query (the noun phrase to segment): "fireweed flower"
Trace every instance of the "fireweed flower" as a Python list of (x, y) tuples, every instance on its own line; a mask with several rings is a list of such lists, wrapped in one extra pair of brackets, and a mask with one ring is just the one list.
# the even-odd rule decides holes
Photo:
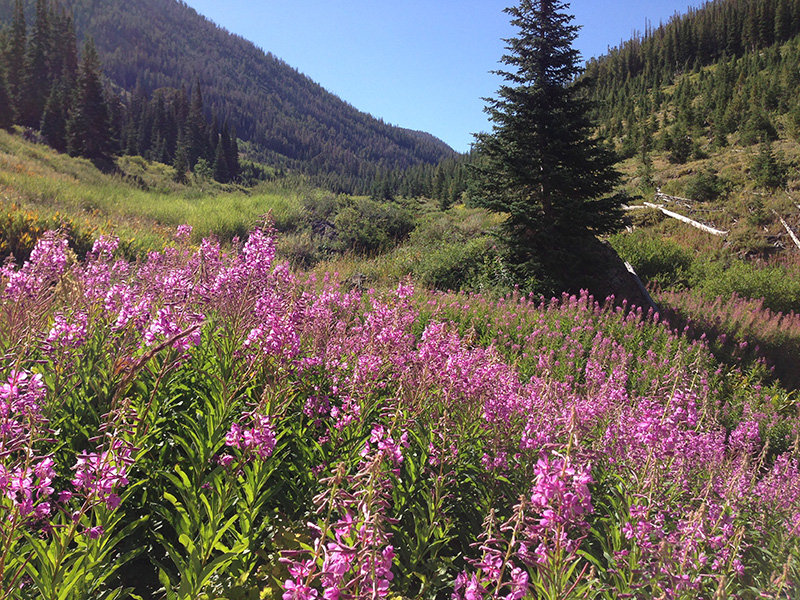
[(534, 544), (540, 539), (535, 551), (537, 563), (547, 562), (551, 545), (556, 544), (570, 553), (577, 549), (577, 540), (569, 538), (569, 534), (574, 532), (580, 534), (587, 528), (585, 517), (593, 511), (590, 492), (588, 485), (593, 482), (589, 465), (582, 467), (575, 465), (569, 457), (565, 458), (544, 456), (538, 460), (534, 471), (536, 479), (530, 497), (532, 507), (538, 511), (538, 516), (527, 530), (527, 544)]
[(67, 270), (67, 259), (68, 241), (62, 231), (47, 231), (36, 244), (28, 259), (18, 271), (14, 271), (14, 263), (9, 263), (0, 268), (0, 279), (6, 279), (6, 284), (0, 299), (4, 297), (13, 302), (33, 297), (60, 278)]
[(57, 313), (54, 317), (54, 322), (48, 333), (45, 343), (45, 347), (48, 352), (52, 353), (61, 348), (78, 348), (82, 346), (86, 340), (88, 324), (88, 317), (87, 313), (81, 311), (73, 315), (73, 321), (69, 322), (63, 313)]
[[(204, 319), (204, 315), (196, 313), (184, 314), (169, 306), (167, 306), (158, 310), (157, 315), (152, 320), (143, 335), (143, 342), (145, 346), (153, 346), (179, 333), (191, 324), (201, 323)], [(187, 351), (193, 347), (199, 346), (201, 341), (201, 333), (199, 328), (171, 344), (176, 350)]]
[(276, 438), (273, 425), (269, 416), (256, 413), (247, 413), (243, 416), (248, 417), (253, 426), (249, 428), (243, 428), (237, 423), (233, 423), (225, 438), (226, 446), (238, 448), (244, 452), (256, 454), (260, 459), (265, 460), (272, 454), (276, 444)]
[(12, 507), (23, 518), (31, 517), (41, 519), (49, 515), (51, 511), (50, 497), (54, 491), (52, 484), (53, 480), (56, 476), (53, 459), (47, 457), (36, 462), (29, 466), (20, 465), (10, 469), (0, 463), (0, 494), (10, 501)]
[[(22, 417), (37, 420), (41, 419), (41, 402), (45, 397), (47, 391), (41, 374), (33, 374), (24, 370), (12, 370), (4, 383), (0, 383), (0, 419), (4, 420)], [(0, 428), (0, 435), (5, 431)]]
[(367, 457), (372, 451), (373, 445), (378, 453), (385, 460), (397, 467), (401, 465), (403, 461), (402, 448), (409, 448), (408, 435), (405, 431), (401, 434), (399, 441), (395, 441), (391, 436), (389, 431), (383, 425), (377, 425), (373, 427), (370, 437), (361, 452), (361, 457)]
[(482, 580), (478, 578), (477, 574), (468, 575), (464, 571), (457, 576), (454, 585), (454, 590), (451, 596), (452, 600), (481, 600), (486, 595), (487, 591)]
[(75, 473), (72, 483), (77, 492), (81, 492), (89, 498), (104, 502), (109, 509), (116, 509), (119, 505), (119, 497), (116, 492), (122, 487), (128, 484), (127, 474), (130, 467), (133, 463), (132, 453), (134, 447), (120, 439), (112, 439), (109, 448), (98, 452), (84, 452), (79, 454), (74, 469)]
[(180, 240), (188, 240), (191, 235), (193, 228), (189, 225), (184, 224), (177, 226), (176, 231), (174, 235), (175, 239)]

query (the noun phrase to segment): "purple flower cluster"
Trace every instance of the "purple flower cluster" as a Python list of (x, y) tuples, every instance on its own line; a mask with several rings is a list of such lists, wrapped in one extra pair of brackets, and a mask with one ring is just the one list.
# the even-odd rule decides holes
[[(225, 444), (229, 447), (233, 447), (245, 452), (257, 455), (262, 460), (266, 460), (273, 453), (276, 443), (276, 438), (273, 425), (269, 416), (255, 413), (243, 414), (252, 423), (252, 427), (243, 427), (237, 423), (233, 423), (225, 438)], [(222, 460), (230, 463), (230, 458)]]
[[(440, 489), (428, 525), (442, 537), (440, 548), (459, 535), (458, 553), (472, 542), (448, 529), (450, 516), (479, 509), (455, 505), (459, 497), (490, 499), (506, 520), (490, 520), (467, 570), (455, 579), (456, 598), (502, 597), (517, 600), (533, 593), (548, 575), (594, 551), (596, 561), (609, 563), (604, 585), (625, 568), (635, 569), (635, 593), (645, 597), (709, 596), (708, 589), (725, 582), (748, 583), (742, 566), (762, 541), (773, 535), (790, 553), (800, 537), (800, 467), (790, 446), (800, 435), (800, 422), (754, 385), (736, 397), (722, 396), (720, 371), (703, 341), (693, 343), (655, 316), (625, 307), (602, 307), (586, 294), (544, 302), (515, 295), (496, 301), (480, 296), (421, 293), (406, 281), (388, 293), (345, 291), (330, 278), (301, 280), (283, 264), (275, 264), (275, 242), (268, 228), (256, 230), (229, 254), (213, 239), (191, 248), (189, 227), (180, 227), (171, 246), (134, 265), (116, 257), (118, 239), (100, 238), (84, 263), (70, 265), (64, 236), (49, 233), (21, 269), (6, 265), (0, 273), (0, 307), (15, 319), (2, 349), (34, 344), (12, 363), (0, 362), (0, 489), (3, 510), (28, 519), (51, 516), (55, 463), (46, 453), (47, 415), (57, 414), (57, 395), (46, 390), (45, 381), (79, 372), (82, 347), (119, 387), (118, 402), (139, 370), (152, 374), (158, 351), (169, 344), (181, 352), (161, 364), (152, 409), (154, 414), (172, 368), (192, 368), (191, 361), (216, 361), (215, 351), (227, 353), (225, 386), (248, 393), (262, 385), (276, 402), (233, 416), (221, 464), (259, 459), (303, 461), (299, 453), (275, 451), (278, 444), (308, 443), (315, 453), (306, 466), (314, 474), (337, 473), (321, 482), (309, 549), (284, 554), (289, 571), (284, 598), (386, 597), (392, 585), (410, 585), (397, 575), (404, 523), (394, 524), (389, 517), (412, 514), (392, 497), (412, 487), (419, 493), (451, 480), (459, 494)], [(130, 477), (135, 451), (121, 436), (108, 435), (102, 447), (78, 454), (70, 490), (59, 493), (63, 504), (73, 495), (114, 510)], [(789, 432), (779, 451), (766, 447), (777, 431)], [(83, 522), (90, 540), (104, 535), (100, 524)], [(35, 320), (24, 309), (35, 298), (41, 307)], [(621, 535), (606, 535), (601, 528), (612, 522)], [(608, 537), (616, 546), (598, 550)]]
[(381, 425), (376, 425), (372, 430), (370, 437), (361, 452), (362, 457), (369, 457), (373, 450), (373, 446), (376, 453), (383, 459), (397, 467), (403, 462), (403, 458), (402, 449), (409, 446), (407, 432), (403, 431), (398, 440), (393, 439), (389, 430)]
[(107, 448), (97, 452), (84, 452), (79, 454), (76, 463), (73, 468), (75, 472), (71, 482), (75, 489), (93, 501), (103, 502), (110, 510), (119, 507), (120, 498), (117, 492), (129, 483), (127, 476), (129, 468), (133, 463), (132, 453), (133, 449), (130, 445), (119, 439), (112, 438)]
[(84, 312), (80, 312), (74, 315), (74, 319), (71, 323), (63, 313), (56, 313), (53, 325), (48, 333), (45, 343), (51, 352), (68, 349), (81, 347), (86, 342), (88, 323), (88, 315)]
[(13, 302), (19, 302), (31, 299), (53, 284), (66, 272), (68, 260), (67, 256), (68, 242), (65, 236), (60, 232), (48, 231), (37, 243), (31, 253), (29, 260), (25, 262), (19, 270), (15, 270), (13, 262), (5, 265), (0, 269), (0, 278), (6, 281), (2, 294), (5, 298)]
[[(192, 325), (203, 323), (204, 318), (203, 314), (194, 313), (186, 315), (168, 305), (157, 311), (156, 315), (145, 329), (142, 337), (144, 346), (153, 346), (177, 336)], [(177, 339), (172, 343), (172, 347), (183, 352), (187, 352), (193, 347), (199, 346), (201, 341), (201, 334), (198, 327), (186, 335)]]
[(11, 514), (4, 517), (13, 521), (18, 517), (24, 519), (31, 517), (41, 520), (50, 514), (52, 507), (49, 499), (54, 491), (52, 484), (53, 480), (56, 476), (53, 459), (47, 457), (26, 465), (19, 465), (10, 469), (0, 462), (0, 495), (11, 502)]
[(305, 552), (285, 551), (281, 561), (287, 564), (291, 578), (285, 582), (283, 600), (322, 598), (329, 600), (353, 597), (374, 599), (387, 597), (394, 577), (392, 570), (395, 552), (386, 529), (386, 515), (392, 485), (388, 472), (398, 475), (395, 466), (403, 459), (399, 446), (405, 443), (402, 435), (398, 446), (390, 432), (379, 426), (374, 429), (361, 455), (362, 459), (357, 473), (350, 478), (344, 477), (342, 471), (327, 479), (329, 488), (315, 498), (320, 514), (340, 514), (336, 521), (309, 524), (316, 537), (311, 558), (304, 558)]
[(585, 519), (593, 510), (589, 485), (593, 482), (590, 466), (577, 466), (568, 458), (544, 456), (538, 460), (534, 471), (535, 481), (531, 496), (531, 507), (538, 512), (538, 522), (531, 526), (526, 535), (528, 541), (540, 540), (535, 552), (539, 561), (546, 560), (548, 553), (548, 544), (560, 544), (569, 552), (573, 552), (577, 547), (576, 541), (567, 537), (571, 531), (585, 529), (587, 525)]

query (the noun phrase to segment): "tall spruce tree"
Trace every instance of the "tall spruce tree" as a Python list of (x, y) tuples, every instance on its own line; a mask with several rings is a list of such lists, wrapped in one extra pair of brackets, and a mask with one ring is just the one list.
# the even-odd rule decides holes
[(8, 129), (12, 126), (14, 119), (13, 106), (11, 102), (11, 98), (6, 81), (6, 76), (1, 63), (0, 65), (0, 128), (4, 129)]
[(67, 87), (66, 76), (52, 86), (51, 91), (46, 103), (40, 126), (40, 132), (48, 144), (60, 152), (65, 152), (67, 148), (67, 122), (69, 107), (68, 99), (70, 94)]
[(8, 92), (16, 120), (20, 115), (23, 110), (22, 104), (24, 97), (24, 88), (26, 65), (27, 29), (23, 4), (22, 0), (16, 0), (8, 41), (8, 46), (4, 57), (7, 67), (7, 76)]
[(27, 126), (38, 129), (51, 87), (51, 72), (50, 65), (52, 58), (52, 43), (50, 15), (46, 0), (36, 0), (36, 14), (33, 29), (28, 43), (26, 69), (24, 85), (24, 101), (20, 101), (19, 116), (22, 123)]
[(67, 144), (70, 155), (94, 159), (105, 159), (110, 155), (112, 148), (112, 137), (109, 111), (104, 92), (99, 58), (92, 39), (90, 37), (85, 44), (79, 71), (72, 109), (67, 126)]
[(571, 46), (579, 28), (571, 23), (573, 17), (565, 12), (568, 4), (555, 0), (521, 0), (519, 5), (505, 10), (519, 34), (507, 40), (509, 53), (501, 61), (511, 69), (498, 71), (507, 83), (501, 86), (495, 99), (488, 99), (486, 110), (493, 124), (492, 132), (476, 136), (479, 159), (473, 170), (476, 202), (494, 212), (508, 214), (503, 226), (503, 237), (508, 250), (508, 261), (521, 279), (550, 280), (555, 287), (563, 287), (567, 282), (553, 271), (558, 270), (567, 278), (565, 268), (581, 261), (577, 254), (595, 234), (609, 232), (618, 226), (620, 198), (611, 194), (621, 175), (613, 168), (615, 158), (593, 135), (583, 80), (577, 84), (579, 53)]

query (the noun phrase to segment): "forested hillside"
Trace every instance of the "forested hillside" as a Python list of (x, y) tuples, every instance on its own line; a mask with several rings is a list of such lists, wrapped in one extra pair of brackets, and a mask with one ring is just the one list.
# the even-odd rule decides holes
[(627, 230), (610, 237), (611, 244), (644, 280), (665, 314), (717, 345), (718, 352), (739, 361), (744, 356), (764, 362), (788, 385), (799, 386), (800, 334), (790, 321), (800, 309), (800, 253), (797, 242), (800, 220), (800, 3), (796, 0), (716, 0), (651, 28), (588, 63), (584, 77), (590, 79), (599, 134), (618, 150), (625, 184), (632, 197), (626, 219)]
[[(395, 127), (362, 112), (330, 93), (273, 55), (215, 25), (181, 2), (170, 0), (138, 0), (134, 2), (91, 0), (66, 0), (61, 3), (67, 14), (73, 15), (78, 41), (90, 35), (95, 43), (104, 74), (123, 91), (132, 92), (138, 87), (149, 95), (162, 88), (181, 90), (196, 88), (202, 90), (206, 118), (210, 121), (216, 114), (220, 123), (228, 122), (240, 139), (246, 141), (249, 157), (277, 166), (299, 170), (311, 176), (317, 183), (336, 190), (362, 193), (369, 191), (378, 172), (421, 164), (434, 164), (454, 153), (446, 144), (428, 134)], [(15, 0), (0, 0), (0, 24), (11, 25)], [(30, 25), (35, 21), (35, 0), (25, 0), (25, 18)], [(130, 96), (122, 95), (125, 108), (130, 108)]]
[[(775, 141), (782, 132), (784, 137), (800, 139), (800, 97), (797, 92), (800, 81), (800, 45), (796, 36), (800, 33), (800, 3), (796, 0), (717, 0), (646, 31), (610, 51), (607, 55), (589, 62), (584, 76), (594, 80), (593, 96), (597, 103), (597, 116), (603, 134), (618, 141), (623, 155), (628, 157), (658, 148), (670, 152), (671, 162), (684, 163), (700, 150), (718, 149), (732, 142), (745, 146), (761, 141)], [(730, 141), (727, 136), (735, 133), (740, 135)]]

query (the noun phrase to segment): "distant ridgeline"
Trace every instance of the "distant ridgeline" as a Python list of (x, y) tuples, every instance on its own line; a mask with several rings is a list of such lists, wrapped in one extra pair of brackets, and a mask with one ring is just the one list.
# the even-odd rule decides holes
[(721, 147), (731, 143), (746, 145), (778, 139), (779, 135), (800, 139), (800, 0), (715, 0), (653, 28), (613, 49), (605, 56), (589, 61), (584, 76), (594, 80), (593, 96), (597, 103), (596, 119), (604, 136), (615, 140), (624, 158), (640, 153), (645, 160), (650, 149), (667, 151), (670, 161), (678, 163), (703, 156), (703, 147)]
[[(434, 165), (456, 153), (443, 142), (431, 135), (392, 126), (354, 108), (277, 58), (207, 20), (185, 4), (175, 0), (62, 0), (60, 10), (41, 0), (23, 0), (22, 5), (27, 22), (32, 25), (24, 55), (30, 62), (38, 51), (37, 24), (41, 12), (68, 21), (71, 15), (78, 40), (92, 36), (104, 73), (116, 87), (129, 93), (119, 95), (118, 113), (142, 111), (157, 122), (177, 119), (194, 105), (194, 95), (201, 90), (206, 124), (212, 127), (216, 113), (221, 137), (227, 121), (229, 138), (246, 141), (244, 157), (309, 175), (312, 181), (335, 191), (369, 193), (379, 174), (423, 164)], [(174, 130), (152, 136), (146, 151), (155, 159), (177, 161), (178, 146)], [(6, 24), (5, 47), (19, 34), (19, 26), (13, 27), (16, 0), (0, 0), (0, 25)], [(134, 143), (129, 134), (120, 150), (141, 150), (139, 139), (147, 146), (146, 132)], [(202, 154), (213, 169), (214, 155), (189, 148), (187, 162)], [(118, 125), (117, 140), (125, 139), (127, 119)], [(19, 52), (19, 45), (5, 52)], [(144, 97), (148, 107), (141, 109)]]

